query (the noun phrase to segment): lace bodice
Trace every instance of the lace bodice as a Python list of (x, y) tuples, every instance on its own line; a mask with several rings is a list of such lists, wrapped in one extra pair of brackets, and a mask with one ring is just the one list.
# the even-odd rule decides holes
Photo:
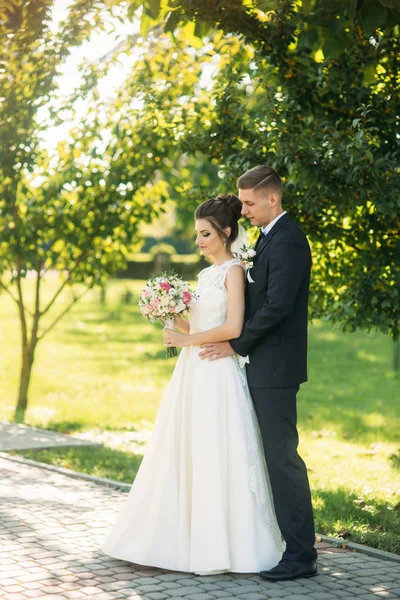
[(217, 327), (225, 322), (227, 318), (227, 289), (225, 285), (226, 275), (229, 268), (235, 265), (241, 264), (239, 260), (235, 258), (224, 262), (220, 265), (213, 265), (202, 270), (198, 276), (198, 285), (196, 289), (196, 294), (197, 298), (193, 301), (189, 312), (190, 332), (195, 333), (211, 329)]

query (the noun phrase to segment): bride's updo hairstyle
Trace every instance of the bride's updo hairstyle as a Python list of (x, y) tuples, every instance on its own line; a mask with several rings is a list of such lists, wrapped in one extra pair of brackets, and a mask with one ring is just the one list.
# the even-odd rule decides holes
[[(241, 216), (241, 212), (242, 204), (238, 197), (232, 194), (219, 194), (216, 198), (212, 198), (204, 202), (198, 206), (195, 212), (195, 219), (206, 219), (218, 233), (225, 243), (227, 250), (229, 251), (232, 243), (234, 242), (238, 235), (239, 228), (238, 221)], [(229, 227), (232, 230), (228, 238), (224, 230)]]

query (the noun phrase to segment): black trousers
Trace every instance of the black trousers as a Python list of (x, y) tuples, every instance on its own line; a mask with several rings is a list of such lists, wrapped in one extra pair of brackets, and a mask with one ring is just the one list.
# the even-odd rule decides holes
[(282, 558), (295, 561), (310, 561), (316, 559), (317, 553), (314, 547), (315, 541), (315, 533), (310, 490), (306, 466), (297, 451), (298, 442), (297, 421), (296, 396), (300, 386), (286, 388), (250, 388), (251, 394), (259, 422), (270, 480), (277, 519), (281, 532), (286, 542), (286, 549)]

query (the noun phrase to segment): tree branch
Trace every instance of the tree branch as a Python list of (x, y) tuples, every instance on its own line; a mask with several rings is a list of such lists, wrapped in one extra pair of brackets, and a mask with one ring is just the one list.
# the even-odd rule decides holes
[(85, 253), (83, 253), (77, 261), (72, 269), (70, 270), (68, 275), (64, 281), (47, 306), (41, 313), (41, 315), (43, 315), (48, 312), (51, 307), (54, 303), (62, 291), (70, 280), (74, 272), (82, 261), (85, 255)]
[(55, 319), (51, 325), (40, 334), (37, 338), (37, 342), (38, 342), (57, 324), (67, 312), (71, 309), (73, 305), (79, 301), (89, 290), (93, 288), (94, 285), (94, 281), (90, 286), (85, 289), (81, 294), (75, 297), (74, 298), (72, 302), (67, 306), (65, 310), (61, 312), (59, 316)]
[(14, 296), (12, 292), (6, 284), (4, 284), (0, 279), (0, 286), (3, 290), (7, 292), (14, 302), (18, 305), (19, 303), (18, 299)]

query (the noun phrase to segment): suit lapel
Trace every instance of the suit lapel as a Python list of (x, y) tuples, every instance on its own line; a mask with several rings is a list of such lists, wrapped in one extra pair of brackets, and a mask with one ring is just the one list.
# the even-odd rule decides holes
[(253, 262), (255, 263), (263, 250), (265, 249), (273, 237), (286, 222), (291, 219), (287, 212), (279, 219), (265, 237), (259, 243), (257, 242), (255, 247), (256, 255)]

